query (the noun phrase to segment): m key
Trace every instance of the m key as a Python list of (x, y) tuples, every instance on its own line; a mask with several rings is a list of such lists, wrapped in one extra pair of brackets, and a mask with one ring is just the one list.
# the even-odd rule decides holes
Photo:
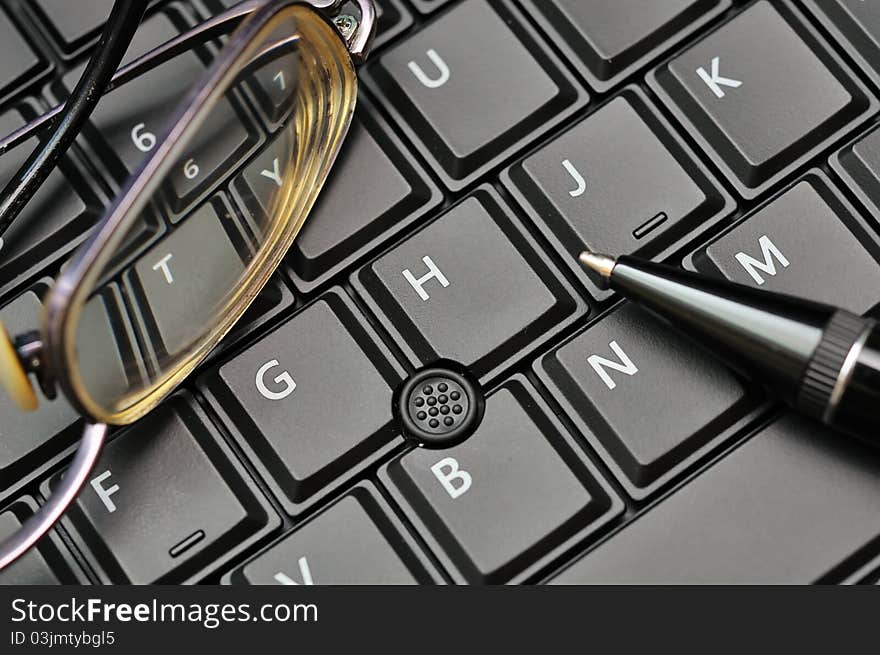
[(880, 299), (880, 246), (873, 232), (830, 185), (822, 173), (814, 172), (740, 222), (731, 227), (694, 255), (688, 266), (709, 274), (721, 274), (733, 281), (842, 307), (861, 314), (872, 308)]
[(837, 134), (863, 120), (876, 110), (877, 105), (866, 90), (796, 14), (788, 2), (762, 1), (752, 5), (729, 22), (658, 70), (648, 82), (706, 148), (714, 152), (740, 194), (748, 198), (754, 197), (812, 155)]

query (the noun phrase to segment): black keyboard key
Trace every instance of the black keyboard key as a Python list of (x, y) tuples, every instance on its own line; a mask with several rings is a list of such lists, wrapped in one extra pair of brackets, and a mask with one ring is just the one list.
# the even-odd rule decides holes
[(102, 582), (143, 584), (180, 582), (193, 579), (207, 565), (215, 567), (281, 524), (249, 479), (208, 419), (188, 396), (179, 394), (113, 440), (105, 448), (84, 490), (64, 520), (77, 544), (89, 552), (91, 562), (99, 568)]
[(610, 583), (614, 584), (711, 583), (801, 584), (821, 581), (850, 556), (864, 548), (875, 548), (880, 532), (876, 519), (877, 500), (880, 495), (880, 459), (875, 451), (826, 431), (822, 426), (802, 419), (787, 418), (770, 426), (610, 538), (554, 580), (558, 584)]
[(425, 14), (433, 12), (446, 5), (451, 3), (451, 0), (409, 0), (421, 13)]
[(727, 230), (695, 255), (689, 267), (711, 274), (723, 275), (732, 281), (847, 308), (857, 313), (864, 313), (880, 301), (880, 245), (873, 233), (827, 181), (823, 175), (817, 171)]
[[(37, 391), (40, 402), (38, 410), (33, 413), (23, 412), (15, 406), (5, 392), (0, 393), (0, 491), (36, 468), (64, 445), (79, 437), (81, 426), (78, 413), (74, 411), (62, 396), (54, 401), (48, 401)], [(39, 328), (42, 308), (41, 296), (46, 290), (46, 283), (41, 283), (0, 309), (0, 319), (13, 337)]]
[[(156, 147), (178, 105), (206, 71), (197, 51), (187, 51), (104, 96), (90, 119), (122, 167), (111, 166), (111, 172), (122, 180), (139, 166), (147, 154)], [(219, 101), (169, 176), (174, 211), (182, 211), (194, 195), (209, 185), (230, 166), (245, 156), (258, 140), (249, 120), (237, 110), (226, 96)], [(158, 12), (145, 19), (126, 54), (125, 61), (129, 61), (178, 34), (180, 30), (168, 13)], [(74, 71), (63, 79), (68, 92), (72, 90), (79, 76), (79, 71)]]
[(11, 20), (4, 10), (0, 10), (0, 90), (6, 90), (11, 85), (27, 76), (32, 76), (42, 64), (40, 58), (23, 37), (20, 30)]
[(586, 94), (577, 90), (573, 81), (550, 54), (543, 51), (509, 3), (468, 0), (379, 57), (367, 73), (366, 78), (411, 137), (423, 144), (427, 154), (439, 167), (438, 171), (449, 188), (460, 189), (514, 149), (523, 138), (535, 139), (586, 103)]
[(203, 332), (205, 323), (216, 317), (218, 308), (238, 282), (246, 266), (239, 252), (242, 237), (237, 232), (224, 201), (218, 197), (212, 202), (205, 203), (178, 225), (176, 229), (141, 257), (129, 277), (129, 282), (138, 300), (137, 305), (151, 338), (151, 343), (159, 352), (174, 355), (190, 346), (195, 338)]
[[(53, 530), (39, 544), (10, 566), (0, 572), (0, 585), (40, 585), (83, 584), (86, 580)], [(23, 523), (37, 508), (36, 503), (30, 498), (23, 498), (0, 513), (0, 542), (17, 532)]]
[(526, 386), (525, 378), (515, 378), (487, 399), (481, 426), (463, 444), (447, 450), (416, 449), (391, 462), (379, 475), (428, 543), (436, 548), (458, 582), (495, 583), (527, 577), (572, 544), (602, 526), (622, 510), (622, 506), (571, 439)]
[[(21, 213), (0, 240), (0, 287), (18, 274), (33, 268), (35, 264), (51, 261), (70, 251), (97, 219), (97, 202), (85, 182), (69, 163), (63, 163), (61, 167), (53, 170)], [(4, 155), (0, 161), (0, 188), (10, 180), (38, 143), (34, 137)], [(25, 121), (17, 112), (10, 111), (0, 115), (0, 134), (5, 135), (22, 126)], [(79, 189), (82, 195), (74, 191), (72, 183)]]
[(852, 47), (846, 49), (848, 55), (854, 57), (862, 69), (874, 78), (875, 82), (880, 80), (880, 7), (876, 3), (863, 0), (803, 0), (806, 5), (842, 45), (848, 41)]
[(787, 2), (770, 3), (763, 0), (748, 8), (729, 22), (658, 70), (650, 79), (652, 86), (703, 146), (712, 151), (738, 191), (745, 197), (754, 197), (806, 160), (839, 132), (851, 127), (876, 111), (877, 103), (811, 29), (806, 26)]
[(362, 319), (358, 319), (352, 302), (340, 291), (332, 291), (292, 318), (281, 327), (207, 376), (206, 387), (210, 402), (230, 426), (243, 449), (248, 453), (291, 514), (300, 514), (314, 495), (331, 484), (338, 485), (355, 471), (361, 470), (392, 444), (397, 447), (391, 412), (393, 391), (404, 375), (402, 369), (390, 363), (391, 357)]
[(622, 481), (633, 498), (644, 498), (732, 434), (740, 421), (753, 405), (749, 392), (728, 369), (637, 307), (626, 303), (535, 365), (541, 379), (612, 469), (622, 476)]
[(584, 250), (655, 257), (666, 251), (683, 237), (691, 237), (696, 228), (712, 220), (719, 220), (734, 209), (734, 201), (696, 164), (694, 159), (648, 106), (641, 92), (629, 89), (567, 132), (511, 168), (503, 178), (515, 197), (530, 210), (531, 216), (595, 297), (605, 299), (611, 294), (599, 290), (576, 262), (578, 254)]
[(522, 356), (529, 347), (544, 341), (585, 313), (586, 308), (573, 291), (534, 249), (532, 241), (510, 217), (510, 212), (492, 189), (482, 188), (427, 227), (359, 272), (354, 279), (354, 285), (383, 323), (392, 332), (414, 365), (426, 364), (441, 358), (448, 358), (470, 367), (476, 376), (492, 375), (511, 355)]
[[(89, 0), (85, 2), (78, 2), (73, 11), (70, 0), (35, 0), (34, 5), (39, 11), (58, 42), (60, 41), (65, 52), (71, 53), (98, 36), (99, 31), (109, 17), (115, 0)], [(155, 5), (163, 0), (152, 0), (151, 4)]]
[(629, 74), (658, 55), (663, 50), (693, 33), (730, 8), (731, 0), (665, 0), (661, 2), (646, 2), (639, 0), (525, 0), (525, 7), (553, 37), (553, 42), (561, 46), (569, 59), (581, 62), (580, 71), (586, 75), (592, 87), (600, 91), (606, 91)]
[(880, 211), (880, 130), (874, 129), (849, 144), (841, 151), (831, 157), (831, 166), (863, 204), (876, 216)]
[(223, 175), (229, 167), (238, 162), (256, 142), (256, 136), (252, 137), (240, 116), (229, 101), (227, 95), (210, 111), (195, 136), (189, 143), (186, 149), (186, 153), (175, 166), (170, 174), (170, 182), (174, 192), (176, 210), (181, 211), (187, 204), (187, 199), (191, 198), (211, 181)]
[[(442, 196), (397, 139), (363, 101), (355, 119), (331, 174), (306, 223), (293, 245), (288, 259), (297, 287), (307, 293), (337, 273), (354, 260), (375, 249), (381, 241), (415, 223), (440, 204)], [(269, 196), (272, 188), (276, 144), (271, 144), (242, 171), (235, 184), (237, 195), (248, 212), (259, 216), (266, 210), (258, 201)]]
[(135, 338), (129, 326), (121, 292), (116, 284), (110, 284), (91, 297), (84, 307), (79, 317), (76, 338), (77, 365), (80, 376), (84, 384), (94, 398), (117, 398), (121, 389), (140, 389), (146, 375), (144, 367), (135, 345)]
[(255, 585), (358, 585), (362, 584), (403, 585), (436, 582), (437, 578), (411, 539), (391, 516), (390, 510), (371, 485), (364, 483), (320, 514), (258, 555), (225, 579), (227, 583), (245, 583)]

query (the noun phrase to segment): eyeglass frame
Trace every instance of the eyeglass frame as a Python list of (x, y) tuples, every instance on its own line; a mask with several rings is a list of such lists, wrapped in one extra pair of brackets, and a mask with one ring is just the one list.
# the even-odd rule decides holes
[[(98, 276), (100, 259), (125, 237), (131, 218), (147, 204), (146, 197), (159, 186), (172, 161), (171, 152), (178, 143), (190, 136), (186, 131), (197, 129), (196, 116), (230, 88), (239, 71), (234, 64), (274, 15), (289, 6), (305, 5), (326, 18), (328, 11), (338, 11), (347, 0), (245, 0), (228, 10), (199, 24), (144, 54), (115, 72), (105, 93), (189, 50), (194, 40), (205, 40), (227, 33), (231, 25), (247, 17), (249, 21), (234, 33), (236, 41), (225, 45), (202, 77), (179, 104), (179, 109), (167, 122), (171, 127), (157, 147), (135, 172), (131, 174), (102, 219), (59, 276), (46, 298), (39, 338), (33, 333), (15, 346), (29, 373), (35, 373), (46, 397), (53, 398), (59, 385), (72, 406), (88, 420), (74, 457), (49, 498), (13, 535), (0, 543), (0, 571), (17, 560), (51, 529), (74, 501), (97, 461), (109, 430), (108, 423), (89, 421), (96, 416), (83, 402), (71, 383), (66, 334), (75, 318), (69, 310), (77, 305), (77, 294), (85, 294)], [(198, 365), (234, 325), (234, 319), (178, 367), (177, 372), (147, 394), (151, 402), (138, 401), (136, 411), (125, 415), (126, 423), (132, 422), (154, 408)], [(355, 67), (366, 60), (376, 27), (376, 10), (372, 0), (353, 0), (361, 14), (354, 30), (348, 35), (340, 34)], [(65, 109), (61, 104), (0, 140), (0, 154), (31, 137)], [(259, 291), (280, 263), (281, 253), (276, 260), (266, 262), (252, 286)], [(254, 293), (245, 301), (239, 316), (255, 297)]]

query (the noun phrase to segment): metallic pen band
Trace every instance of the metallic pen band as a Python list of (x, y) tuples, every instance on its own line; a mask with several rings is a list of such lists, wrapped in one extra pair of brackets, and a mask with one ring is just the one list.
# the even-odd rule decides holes
[(843, 394), (849, 383), (856, 365), (863, 350), (868, 337), (876, 324), (870, 320), (854, 343), (847, 354), (836, 381), (823, 417), (823, 421), (827, 424), (831, 424), (838, 407)]

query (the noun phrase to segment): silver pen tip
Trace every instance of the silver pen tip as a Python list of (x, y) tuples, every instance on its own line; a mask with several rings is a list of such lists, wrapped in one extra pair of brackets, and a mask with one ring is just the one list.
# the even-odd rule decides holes
[(616, 264), (616, 260), (613, 257), (588, 251), (583, 251), (579, 256), (579, 261), (587, 270), (596, 274), (599, 279), (594, 278), (597, 283), (600, 287), (604, 288), (608, 287), (613, 270)]

